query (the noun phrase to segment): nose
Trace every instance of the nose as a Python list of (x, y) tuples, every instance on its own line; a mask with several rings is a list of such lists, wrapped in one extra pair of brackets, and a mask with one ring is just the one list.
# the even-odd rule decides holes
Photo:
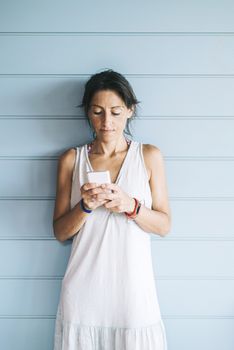
[(107, 111), (106, 110), (103, 114), (102, 123), (103, 126), (107, 126), (112, 124), (112, 117), (111, 112)]

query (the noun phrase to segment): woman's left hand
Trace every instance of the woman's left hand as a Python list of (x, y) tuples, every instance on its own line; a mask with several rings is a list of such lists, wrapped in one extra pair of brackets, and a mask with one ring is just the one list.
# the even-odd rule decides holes
[(105, 184), (100, 185), (101, 190), (103, 188), (103, 192), (93, 195), (95, 199), (100, 200), (108, 199), (109, 200), (107, 203), (103, 204), (105, 208), (109, 209), (111, 211), (120, 213), (123, 212), (129, 212), (129, 213), (133, 211), (135, 206), (135, 202), (133, 198), (131, 197), (125, 192), (116, 184), (110, 183), (112, 184)]

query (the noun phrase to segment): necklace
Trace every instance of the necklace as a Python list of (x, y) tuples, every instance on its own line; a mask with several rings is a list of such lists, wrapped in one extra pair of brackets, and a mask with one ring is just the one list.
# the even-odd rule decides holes
[[(92, 147), (94, 144), (94, 139), (92, 142), (87, 145), (88, 154), (89, 153), (90, 153), (92, 149)], [(126, 138), (125, 136), (126, 143), (127, 141), (128, 146), (128, 148), (131, 142), (131, 140)]]

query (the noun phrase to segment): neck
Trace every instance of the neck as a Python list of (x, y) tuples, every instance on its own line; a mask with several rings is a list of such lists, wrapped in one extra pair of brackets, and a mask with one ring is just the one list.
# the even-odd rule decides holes
[(112, 156), (116, 154), (117, 153), (127, 151), (131, 141), (124, 136), (125, 137), (121, 137), (121, 139), (117, 140), (113, 140), (108, 142), (104, 141), (101, 141), (96, 138), (89, 144), (88, 145), (88, 152), (91, 153), (102, 154), (108, 156)]

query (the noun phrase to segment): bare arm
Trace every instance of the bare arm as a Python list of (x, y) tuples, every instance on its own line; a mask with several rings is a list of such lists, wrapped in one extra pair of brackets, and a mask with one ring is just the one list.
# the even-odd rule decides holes
[[(59, 159), (57, 173), (57, 182), (55, 203), (53, 221), (53, 228), (56, 239), (62, 242), (74, 236), (80, 229), (86, 221), (90, 214), (83, 211), (80, 206), (80, 201), (70, 210), (70, 202), (73, 170), (75, 165), (76, 154), (76, 150), (72, 149), (69, 149), (60, 156)], [(93, 195), (101, 191), (99, 184), (91, 183), (84, 183), (80, 189), (84, 204), (87, 209), (91, 209), (93, 210), (107, 202), (105, 200), (94, 200)]]
[(171, 212), (168, 199), (168, 194), (166, 180), (166, 176), (164, 164), (163, 156), (160, 150), (156, 147), (152, 145), (147, 145), (144, 155), (145, 162), (151, 170), (150, 180), (149, 182), (151, 190), (152, 200), (152, 210), (142, 205), (138, 215), (135, 220), (135, 221), (141, 228), (147, 232), (159, 234), (160, 236), (164, 236), (170, 232), (171, 224)]
[(56, 239), (62, 242), (74, 236), (80, 229), (85, 222), (89, 214), (81, 210), (80, 203), (76, 204), (73, 209), (70, 210), (70, 200), (72, 180), (72, 176), (73, 170), (75, 163), (76, 149), (69, 149), (61, 155), (58, 162), (57, 175), (56, 197), (55, 202), (53, 221), (53, 228)]

